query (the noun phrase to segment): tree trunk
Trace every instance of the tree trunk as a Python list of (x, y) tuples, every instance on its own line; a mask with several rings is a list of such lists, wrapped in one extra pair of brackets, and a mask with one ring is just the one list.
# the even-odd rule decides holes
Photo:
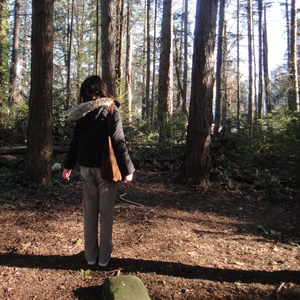
[(182, 101), (182, 111), (187, 115), (188, 115), (187, 96), (187, 86), (188, 60), (188, 0), (184, 0), (184, 40), (183, 69), (183, 79), (182, 96), (183, 100)]
[(216, 24), (218, 0), (197, 0), (196, 20), (195, 24), (194, 47), (191, 94), (191, 99), (189, 113), (186, 147), (183, 170), (183, 180), (186, 182), (193, 178), (204, 187), (209, 186), (210, 159), (211, 129), (213, 117), (212, 114), (212, 109), (214, 82), (214, 67), (215, 59), (214, 55), (216, 34)]
[(4, 36), (5, 36), (3, 28), (4, 28), (4, 0), (0, 0), (0, 122), (2, 122), (2, 108), (3, 104), (4, 86), (4, 58), (3, 60), (4, 52)]
[[(117, 18), (118, 22), (117, 23), (117, 32), (118, 36), (116, 40), (117, 49), (116, 50), (116, 56), (117, 60), (116, 69), (116, 76), (120, 83), (123, 78), (123, 55), (124, 57), (123, 48), (124, 28), (124, 8), (125, 2), (124, 0), (120, 0), (117, 7), (118, 7)], [(122, 84), (119, 84), (118, 89), (118, 94), (122, 94)]]
[[(146, 121), (146, 80), (147, 82), (146, 75), (147, 70), (146, 68), (142, 68), (142, 88), (141, 92), (142, 104), (142, 120)], [(148, 0), (145, 0), (144, 10), (144, 14), (143, 23), (144, 21), (143, 28), (143, 45), (142, 50), (143, 48), (142, 55), (142, 62), (143, 66), (146, 66), (146, 54), (147, 50), (146, 31), (147, 24), (146, 15), (146, 8), (147, 6), (146, 1)]]
[(21, 0), (15, 0), (14, 15), (14, 22), (13, 39), (12, 60), (12, 64), (10, 72), (10, 88), (9, 103), (11, 107), (16, 101), (16, 91), (17, 71), (18, 60), (19, 42), (20, 21)]
[(253, 40), (253, 17), (252, 0), (248, 0), (247, 14), (248, 24), (248, 66), (249, 78), (249, 82), (248, 109), (248, 121), (249, 131), (251, 135), (253, 132), (253, 116), (254, 94), (254, 67)]
[(261, 119), (262, 115), (263, 107), (263, 96), (264, 84), (263, 63), (263, 34), (263, 0), (257, 0), (258, 2), (258, 70), (259, 74), (258, 83), (258, 98), (257, 115), (258, 119)]
[(67, 42), (68, 49), (67, 56), (67, 95), (66, 108), (68, 111), (70, 100), (70, 95), (71, 89), (70, 85), (71, 81), (71, 59), (72, 45), (73, 25), (74, 4), (74, 0), (72, 0), (72, 4), (70, 9), (68, 0), (68, 14), (69, 15), (68, 19), (68, 23)]
[(151, 123), (153, 126), (154, 122), (154, 102), (155, 104), (154, 97), (154, 93), (156, 85), (155, 86), (156, 76), (156, 36), (157, 18), (157, 0), (155, 0), (154, 16), (153, 33), (153, 47), (152, 45), (153, 51), (153, 55), (152, 74), (152, 81), (151, 100)]
[(160, 128), (159, 137), (160, 142), (164, 142), (166, 137), (170, 134), (167, 131), (166, 124), (169, 120), (172, 115), (173, 105), (173, 41), (173, 29), (172, 6), (172, 0), (164, 0), (163, 5), (163, 17), (162, 21), (161, 42), (161, 52), (160, 57), (159, 76), (158, 99), (158, 120)]
[(114, 45), (115, 41), (114, 36), (114, 26), (113, 22), (114, 18), (113, 13), (113, 8), (114, 0), (101, 0), (101, 20), (102, 24), (101, 29), (102, 53), (102, 73), (103, 81), (106, 83), (108, 91), (113, 95), (116, 95), (116, 81), (115, 60), (115, 49)]
[(96, 0), (96, 43), (95, 60), (95, 74), (98, 74), (99, 54), (99, 0)]
[(32, 53), (31, 76), (31, 89), (29, 103), (29, 117), (28, 122), (27, 145), (26, 162), (29, 175), (34, 182), (40, 185), (51, 185), (52, 142), (52, 129), (53, 125), (52, 104), (52, 87), (53, 65), (53, 0), (32, 0)]
[(126, 81), (125, 86), (127, 93), (127, 108), (128, 112), (127, 114), (127, 118), (130, 123), (131, 120), (131, 105), (132, 101), (131, 82), (131, 77), (132, 69), (131, 71), (132, 60), (131, 39), (131, 33), (130, 14), (131, 10), (130, 5), (130, 0), (127, 0), (127, 24), (126, 33), (127, 31), (126, 38)]
[(146, 119), (147, 123), (149, 122), (150, 110), (150, 73), (151, 75), (150, 68), (151, 61), (150, 58), (151, 49), (150, 32), (150, 10), (151, 4), (150, 0), (147, 0), (146, 16), (147, 21), (146, 22), (146, 45), (146, 93), (145, 97), (146, 111)]
[(239, 132), (240, 128), (240, 113), (241, 109), (240, 92), (240, 2), (241, 1), (237, 0), (237, 129)]
[(222, 79), (221, 81), (222, 75), (223, 53), (224, 28), (225, 8), (225, 0), (220, 0), (219, 9), (218, 41), (216, 65), (216, 92), (215, 109), (214, 132), (216, 136), (219, 132), (221, 128), (221, 110), (223, 97), (222, 88)]
[(228, 51), (227, 38), (227, 25), (226, 21), (224, 21), (223, 38), (223, 51), (222, 58), (223, 56), (222, 71), (222, 78), (223, 78), (221, 86), (221, 94), (220, 92), (221, 98), (221, 110), (222, 108), (221, 115), (221, 124), (222, 132), (224, 132), (225, 134), (227, 124), (228, 104), (228, 99), (227, 95), (228, 95), (227, 89), (228, 87), (227, 68), (228, 68), (227, 63), (228, 60), (227, 55)]
[(271, 104), (271, 90), (269, 74), (268, 57), (268, 45), (267, 26), (266, 8), (266, 4), (264, 7), (264, 20), (263, 39), (263, 45), (264, 43), (263, 50), (263, 58), (264, 74), (265, 94), (265, 101), (266, 113), (270, 113), (272, 109)]
[(299, 111), (298, 81), (297, 62), (297, 29), (296, 4), (296, 0), (292, 0), (291, 7), (291, 31), (290, 29), (291, 35), (290, 39), (291, 43), (290, 53), (289, 68), (289, 83), (288, 102), (289, 110), (294, 111)]

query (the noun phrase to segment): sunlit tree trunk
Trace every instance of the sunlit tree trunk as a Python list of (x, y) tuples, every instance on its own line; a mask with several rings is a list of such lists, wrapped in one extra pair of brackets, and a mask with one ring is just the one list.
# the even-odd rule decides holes
[(290, 39), (291, 43), (290, 49), (289, 72), (289, 82), (288, 103), (289, 109), (292, 111), (298, 111), (299, 109), (298, 82), (297, 59), (297, 19), (296, 14), (297, 16), (296, 5), (296, 0), (292, 0), (291, 5), (291, 29), (290, 31), (291, 35)]
[(222, 132), (225, 133), (226, 131), (227, 124), (228, 104), (228, 99), (227, 94), (228, 96), (227, 87), (228, 89), (227, 67), (228, 69), (227, 62), (228, 58), (227, 57), (228, 50), (227, 46), (227, 25), (225, 20), (224, 22), (224, 27), (223, 34), (224, 38), (223, 43), (223, 52), (222, 57), (223, 57), (222, 78), (223, 78), (221, 88), (221, 110), (222, 108), (221, 117), (221, 124)]
[(18, 60), (19, 42), (20, 20), (21, 0), (15, 0), (14, 15), (14, 21), (13, 40), (12, 59), (12, 63), (10, 71), (10, 87), (9, 104), (12, 106), (16, 101), (16, 96), (17, 90), (16, 92), (17, 72)]
[(218, 134), (220, 130), (221, 122), (220, 124), (221, 118), (221, 109), (223, 97), (222, 88), (222, 79), (221, 81), (222, 75), (223, 53), (224, 30), (225, 6), (225, 0), (220, 0), (219, 9), (218, 42), (217, 52), (216, 75), (216, 90), (215, 111), (214, 132), (214, 134)]
[(4, 68), (3, 64), (4, 60), (3, 58), (4, 54), (4, 36), (5, 36), (3, 28), (4, 22), (4, 0), (0, 0), (0, 123), (2, 120), (2, 110), (3, 104), (4, 86), (3, 82), (4, 76)]
[(181, 99), (183, 94), (182, 77), (182, 48), (183, 42), (182, 44), (183, 32), (181, 27), (181, 30), (175, 34), (174, 45), (174, 68), (175, 66), (177, 85), (176, 98), (176, 110), (178, 110), (181, 105)]
[(187, 116), (188, 114), (187, 96), (187, 92), (188, 68), (188, 0), (184, 0), (184, 44), (183, 63), (183, 79), (182, 96), (183, 100), (182, 101), (182, 110)]
[(286, 27), (287, 43), (287, 47), (288, 61), (289, 63), (290, 55), (290, 44), (291, 46), (290, 40), (291, 34), (290, 30), (291, 28), (290, 24), (289, 9), (289, 0), (286, 0), (285, 3), (285, 9), (286, 23)]
[(263, 106), (264, 84), (263, 63), (263, 45), (264, 47), (263, 38), (263, 0), (257, 0), (258, 2), (258, 70), (259, 74), (258, 81), (258, 98), (257, 115), (258, 119), (261, 119), (262, 115)]
[(237, 0), (237, 46), (236, 44), (237, 50), (237, 75), (236, 73), (237, 79), (237, 129), (239, 132), (240, 128), (240, 113), (241, 109), (240, 93), (240, 2), (241, 1)]
[(95, 74), (98, 74), (99, 54), (99, 29), (100, 25), (99, 18), (99, 0), (96, 0), (96, 41), (95, 62)]
[(151, 2), (150, 0), (146, 0), (146, 27), (146, 76), (146, 92), (145, 96), (146, 108), (146, 121), (149, 122), (150, 112), (150, 77), (151, 73), (150, 71), (151, 63), (150, 59), (151, 49), (150, 30), (150, 12)]
[(131, 11), (130, 6), (130, 0), (127, 0), (127, 15), (126, 36), (126, 81), (125, 86), (127, 94), (127, 111), (128, 109), (127, 117), (128, 121), (131, 121), (131, 105), (132, 101), (131, 82), (131, 77), (132, 69), (131, 71), (132, 60), (131, 33), (130, 13)]
[(116, 82), (115, 59), (115, 44), (114, 25), (113, 21), (114, 19), (113, 10), (114, 0), (101, 0), (101, 39), (102, 45), (101, 43), (102, 57), (102, 73), (103, 81), (106, 83), (108, 91), (113, 95), (116, 95)]
[(53, 65), (53, 0), (32, 0), (32, 37), (31, 41), (32, 49), (31, 80), (31, 87), (29, 103), (28, 131), (27, 136), (27, 143), (26, 162), (28, 173), (32, 180), (39, 185), (51, 185), (52, 142), (53, 117), (52, 110), (52, 87)]
[(215, 58), (214, 53), (215, 49), (216, 27), (218, 0), (197, 0), (197, 5), (195, 27), (192, 77), (191, 96), (188, 125), (186, 147), (183, 169), (183, 179), (185, 182), (194, 180), (205, 188), (209, 185), (210, 162), (211, 156), (210, 150), (211, 138), (211, 129), (213, 117), (212, 114), (212, 108), (214, 84), (214, 74)]
[(169, 135), (168, 130), (166, 124), (169, 120), (172, 115), (173, 109), (173, 42), (173, 28), (172, 5), (172, 0), (164, 0), (163, 5), (163, 14), (161, 36), (161, 52), (160, 57), (159, 76), (158, 99), (158, 120), (160, 128), (159, 137), (160, 142), (164, 142), (166, 137)]
[(271, 90), (269, 74), (268, 55), (268, 45), (267, 26), (266, 8), (266, 4), (264, 7), (264, 20), (263, 39), (263, 45), (264, 43), (263, 50), (263, 58), (264, 74), (265, 94), (265, 105), (266, 111), (267, 113), (271, 112), (272, 107), (271, 106)]
[(154, 122), (155, 111), (154, 110), (155, 96), (154, 92), (156, 87), (156, 50), (156, 38), (157, 18), (157, 0), (155, 0), (154, 11), (154, 15), (153, 34), (153, 47), (152, 45), (153, 50), (152, 54), (153, 58), (152, 69), (152, 81), (151, 100), (151, 123), (153, 126)]
[[(147, 74), (147, 68), (143, 67), (142, 70), (142, 85), (143, 87), (141, 92), (142, 100), (142, 119), (145, 120), (146, 120), (146, 105), (147, 107), (146, 100), (146, 84), (147, 78), (146, 80)], [(146, 66), (146, 62), (147, 42), (146, 31), (147, 25), (146, 10), (147, 4), (147, 0), (145, 0), (144, 11), (144, 19), (143, 17), (144, 24), (143, 29), (144, 27), (143, 34), (143, 43), (142, 62), (143, 66)]]
[(116, 56), (117, 60), (116, 65), (116, 76), (119, 82), (118, 91), (119, 95), (123, 93), (122, 88), (122, 82), (124, 74), (123, 73), (123, 60), (124, 52), (123, 48), (124, 30), (124, 10), (125, 2), (124, 0), (120, 0), (117, 6), (118, 10), (116, 14), (117, 14), (117, 36), (118, 34), (116, 41)]

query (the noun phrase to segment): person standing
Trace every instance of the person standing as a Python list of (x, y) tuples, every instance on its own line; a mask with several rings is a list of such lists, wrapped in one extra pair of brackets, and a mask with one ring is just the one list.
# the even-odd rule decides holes
[[(105, 267), (109, 263), (113, 249), (112, 244), (112, 233), (114, 214), (114, 208), (117, 189), (117, 183), (101, 178), (101, 164), (103, 148), (107, 139), (108, 131), (107, 116), (109, 112), (108, 108), (111, 103), (115, 103), (112, 118), (112, 129), (111, 138), (114, 151), (122, 177), (122, 181), (128, 183), (132, 181), (135, 169), (127, 149), (120, 113), (118, 109), (120, 103), (107, 90), (106, 86), (99, 76), (93, 75), (84, 80), (81, 86), (80, 93), (80, 104), (69, 110), (68, 114), (70, 121), (76, 121), (73, 137), (64, 163), (63, 178), (69, 181), (72, 170), (78, 162), (80, 166), (80, 170), (83, 192), (83, 201), (84, 247), (85, 257), (89, 265), (95, 265), (98, 259), (99, 266)], [(100, 213), (100, 244), (98, 241), (98, 230), (99, 228), (98, 219)]]

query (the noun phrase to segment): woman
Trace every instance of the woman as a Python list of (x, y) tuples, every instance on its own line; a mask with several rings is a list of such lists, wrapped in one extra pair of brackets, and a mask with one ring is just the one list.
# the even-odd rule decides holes
[[(80, 97), (82, 103), (71, 109), (68, 114), (71, 121), (76, 121), (76, 124), (73, 137), (66, 157), (62, 176), (69, 181), (71, 173), (77, 162), (80, 166), (80, 171), (83, 190), (84, 243), (85, 257), (89, 265), (95, 265), (98, 258), (99, 265), (105, 267), (110, 261), (112, 250), (112, 232), (115, 200), (117, 189), (117, 183), (113, 181), (109, 181), (101, 178), (101, 160), (103, 148), (108, 134), (107, 117), (109, 105), (114, 102), (114, 111), (112, 117), (112, 132), (111, 137), (114, 150), (121, 173), (124, 182), (131, 182), (133, 177), (134, 167), (127, 150), (120, 113), (118, 109), (119, 103), (107, 90), (106, 86), (99, 76), (94, 75), (87, 78), (82, 84), (80, 91)], [(98, 242), (98, 216), (100, 213), (100, 245)]]

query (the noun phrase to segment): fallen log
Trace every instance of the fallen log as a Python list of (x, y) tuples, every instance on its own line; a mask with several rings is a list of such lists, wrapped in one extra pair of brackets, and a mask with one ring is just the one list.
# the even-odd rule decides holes
[[(22, 146), (10, 146), (0, 147), (0, 155), (8, 155), (21, 154), (25, 154), (26, 152), (26, 148), (28, 148), (24, 145)], [(68, 151), (68, 147), (70, 146), (64, 145), (53, 145), (53, 153), (59, 154), (61, 153), (65, 153)]]

